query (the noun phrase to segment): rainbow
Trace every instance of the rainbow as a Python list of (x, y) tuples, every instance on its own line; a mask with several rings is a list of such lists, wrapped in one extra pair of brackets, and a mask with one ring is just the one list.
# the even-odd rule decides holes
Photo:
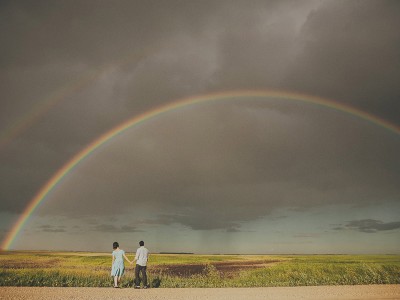
[(42, 100), (30, 109), (26, 114), (19, 118), (12, 124), (9, 125), (4, 131), (0, 133), (0, 149), (1, 149), (27, 129), (31, 128), (33, 124), (37, 122), (37, 121), (68, 96), (74, 93), (87, 86), (94, 81), (103, 74), (103, 70), (95, 72), (83, 76), (77, 80), (61, 88)]
[(131, 63), (137, 62), (151, 55), (155, 50), (142, 49), (142, 50), (130, 53), (118, 60), (106, 63), (97, 69), (88, 71), (73, 81), (58, 89), (40, 101), (18, 119), (3, 130), (0, 134), (0, 150), (18, 136), (31, 127), (54, 107), (56, 106), (69, 96), (91, 85), (102, 76), (112, 72), (116, 67), (125, 65)]
[(113, 128), (96, 139), (74, 156), (55, 173), (38, 192), (30, 202), (2, 242), (1, 249), (5, 250), (9, 250), (21, 230), (27, 222), (29, 218), (42, 202), (43, 203), (47, 196), (61, 181), (70, 172), (83, 160), (103, 145), (118, 135), (122, 134), (128, 129), (134, 126), (161, 115), (184, 107), (210, 102), (222, 100), (232, 100), (240, 98), (265, 98), (284, 99), (311, 104), (328, 108), (341, 112), (346, 113), (372, 123), (396, 134), (400, 134), (400, 127), (378, 117), (350, 106), (315, 96), (285, 91), (273, 90), (263, 90), (259, 91), (247, 90), (222, 92), (190, 97), (178, 100), (143, 113), (132, 118)]

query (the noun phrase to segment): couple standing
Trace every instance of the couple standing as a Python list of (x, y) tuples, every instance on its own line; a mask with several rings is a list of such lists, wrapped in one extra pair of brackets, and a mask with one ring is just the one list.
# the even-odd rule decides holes
[[(147, 281), (147, 276), (146, 272), (149, 253), (148, 249), (144, 247), (144, 242), (140, 240), (139, 245), (140, 247), (137, 249), (135, 257), (133, 261), (131, 261), (125, 256), (125, 251), (119, 248), (118, 242), (113, 243), (112, 261), (112, 265), (111, 276), (114, 276), (114, 288), (118, 288), (118, 285), (123, 274), (125, 269), (124, 264), (124, 257), (131, 265), (136, 260), (135, 275), (134, 284), (134, 288), (140, 288), (140, 282), (143, 281), (143, 288), (148, 288)], [(141, 273), (142, 274), (142, 281), (139, 274)]]

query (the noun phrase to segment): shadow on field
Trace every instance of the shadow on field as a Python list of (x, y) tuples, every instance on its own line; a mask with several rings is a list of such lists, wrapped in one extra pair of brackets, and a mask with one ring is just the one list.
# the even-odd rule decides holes
[[(274, 265), (280, 262), (279, 260), (273, 261), (257, 260), (259, 261), (239, 261), (217, 262), (211, 264), (219, 274), (223, 277), (230, 278), (234, 276), (241, 271), (251, 269), (263, 268)], [(171, 265), (157, 266), (155, 270), (162, 274), (166, 274), (170, 276), (187, 277), (194, 275), (205, 275), (207, 272), (207, 264), (187, 264), (183, 265)]]
[(154, 288), (159, 288), (161, 284), (161, 279), (157, 277), (153, 279), (151, 283), (151, 287)]

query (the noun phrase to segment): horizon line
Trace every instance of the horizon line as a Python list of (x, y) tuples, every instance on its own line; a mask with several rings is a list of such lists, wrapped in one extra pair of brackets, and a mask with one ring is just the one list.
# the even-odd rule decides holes
[[(225, 256), (238, 256), (242, 255), (251, 256), (274, 255), (325, 255), (329, 256), (334, 255), (363, 255), (367, 256), (376, 255), (393, 255), (400, 256), (400, 252), (398, 253), (378, 253), (374, 252), (370, 253), (361, 253), (357, 252), (353, 253), (348, 252), (342, 253), (334, 253), (330, 252), (318, 253), (271, 253), (228, 253), (212, 253), (192, 252), (180, 251), (182, 252), (166, 251), (158, 251), (156, 252), (151, 252), (151, 255), (185, 255), (218, 256), (218, 255)], [(27, 253), (83, 253), (104, 254), (108, 255), (111, 251), (102, 251), (80, 250), (55, 250), (43, 249), (39, 250), (27, 249), (14, 249), (8, 250), (0, 249), (0, 253), (16, 253), (20, 252)], [(133, 255), (136, 250), (132, 250), (131, 252), (125, 251), (127, 253), (133, 253), (128, 255)]]

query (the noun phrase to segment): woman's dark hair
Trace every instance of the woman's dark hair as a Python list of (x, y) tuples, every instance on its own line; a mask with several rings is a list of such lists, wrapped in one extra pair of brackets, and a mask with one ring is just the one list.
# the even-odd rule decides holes
[(119, 247), (119, 243), (118, 242), (114, 242), (113, 245), (113, 249), (117, 249)]
[(140, 246), (144, 246), (144, 242), (142, 241), (140, 241), (139, 244)]

